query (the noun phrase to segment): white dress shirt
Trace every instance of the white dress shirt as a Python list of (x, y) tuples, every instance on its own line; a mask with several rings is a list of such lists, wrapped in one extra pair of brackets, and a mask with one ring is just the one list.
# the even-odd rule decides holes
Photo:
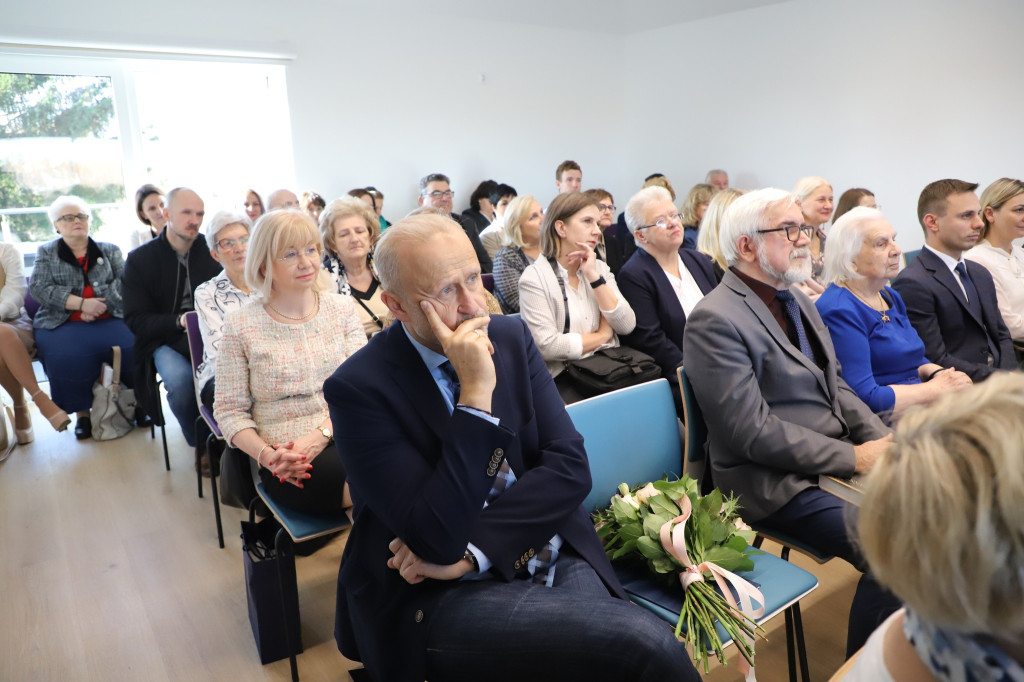
[(995, 285), (999, 310), (1013, 340), (1017, 342), (1024, 342), (1024, 250), (1018, 245), (1013, 245), (1009, 253), (982, 240), (974, 247), (965, 253), (964, 257), (985, 267), (992, 276)]
[(678, 266), (678, 270), (680, 274), (678, 278), (663, 269), (663, 271), (676, 294), (685, 315), (688, 317), (695, 306), (703, 297), (703, 293), (690, 272), (685, 265), (680, 257), (677, 256)]

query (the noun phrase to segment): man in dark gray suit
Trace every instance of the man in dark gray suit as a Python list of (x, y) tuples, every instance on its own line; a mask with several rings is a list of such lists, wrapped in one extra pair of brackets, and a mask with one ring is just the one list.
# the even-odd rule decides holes
[[(862, 571), (867, 567), (847, 533), (846, 518), (857, 510), (816, 486), (820, 473), (846, 477), (868, 471), (893, 438), (888, 428), (843, 381), (829, 333), (811, 300), (790, 286), (811, 276), (809, 244), (811, 233), (793, 196), (779, 189), (763, 189), (742, 196), (728, 208), (719, 231), (723, 255), (730, 266), (719, 286), (699, 302), (687, 320), (684, 338), (685, 369), (707, 421), (709, 466), (716, 486), (739, 495), (745, 519), (794, 537), (822, 552), (840, 556)], [(867, 574), (861, 578), (851, 611), (847, 653), (852, 655), (896, 604)]]

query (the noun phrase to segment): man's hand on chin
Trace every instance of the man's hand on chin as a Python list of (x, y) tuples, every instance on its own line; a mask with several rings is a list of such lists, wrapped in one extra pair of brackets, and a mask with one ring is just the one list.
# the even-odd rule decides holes
[(468, 559), (462, 559), (454, 564), (446, 565), (439, 565), (423, 561), (416, 556), (401, 539), (396, 538), (388, 545), (394, 556), (387, 561), (388, 567), (399, 571), (400, 575), (410, 584), (417, 584), (428, 578), (438, 580), (457, 580), (473, 569), (473, 565)]
[(494, 348), (488, 337), (486, 328), (490, 321), (489, 316), (474, 317), (464, 321), (453, 331), (443, 322), (432, 302), (424, 299), (420, 305), (445, 355), (451, 363), (459, 379), (460, 387), (460, 403), (489, 413), (491, 409), (491, 398), (496, 385), (496, 377), (493, 359)]

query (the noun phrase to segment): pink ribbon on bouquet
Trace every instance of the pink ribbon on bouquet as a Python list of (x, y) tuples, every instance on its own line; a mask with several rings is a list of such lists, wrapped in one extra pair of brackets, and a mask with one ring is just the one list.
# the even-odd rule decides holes
[[(725, 569), (711, 562), (705, 561), (698, 565), (694, 565), (687, 553), (685, 538), (685, 525), (692, 512), (692, 505), (688, 496), (683, 496), (678, 502), (682, 513), (660, 527), (660, 539), (665, 550), (679, 561), (686, 569), (680, 573), (679, 578), (684, 591), (692, 584), (702, 580), (704, 570), (711, 573), (726, 600), (733, 609), (752, 620), (762, 617), (765, 612), (765, 600), (760, 590), (748, 581)], [(756, 682), (753, 669), (743, 656), (738, 656), (737, 667), (747, 682)], [(739, 601), (733, 596), (730, 584), (736, 591)], [(755, 643), (748, 639), (752, 649)], [(754, 601), (761, 605), (755, 607)]]

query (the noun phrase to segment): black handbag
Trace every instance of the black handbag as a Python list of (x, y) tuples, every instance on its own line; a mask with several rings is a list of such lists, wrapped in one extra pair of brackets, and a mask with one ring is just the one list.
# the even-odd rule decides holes
[(219, 489), (221, 504), (248, 510), (251, 501), (257, 496), (253, 478), (252, 467), (253, 459), (242, 450), (232, 447), (227, 447), (221, 455), (220, 466)]
[[(241, 521), (244, 566), (249, 618), (261, 662), (265, 664), (302, 653), (300, 622), (294, 554), (290, 540), (284, 541), (281, 554), (275, 550), (275, 536), (281, 527), (272, 517), (259, 522)], [(291, 643), (292, 653), (287, 649)]]
[[(588, 357), (566, 362), (566, 371), (575, 389), (585, 397), (590, 397), (653, 380), (661, 377), (661, 369), (651, 356), (634, 349), (622, 345), (618, 347), (601, 349)], [(555, 259), (549, 256), (548, 260), (562, 292), (564, 316), (563, 334), (569, 333), (570, 325), (567, 294), (563, 278), (559, 274)]]

